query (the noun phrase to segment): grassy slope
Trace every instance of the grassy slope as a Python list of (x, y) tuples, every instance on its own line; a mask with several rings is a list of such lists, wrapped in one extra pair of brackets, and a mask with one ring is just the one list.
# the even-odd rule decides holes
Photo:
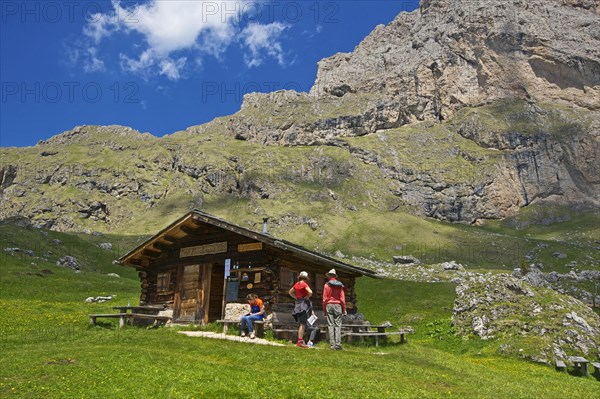
[[(137, 298), (139, 285), (135, 271), (110, 264), (115, 253), (96, 250), (95, 243), (108, 241), (119, 244), (119, 237), (75, 236), (53, 232), (47, 232), (0, 225), (2, 246), (36, 250), (36, 255), (52, 250), (47, 262), (27, 256), (12, 256), (3, 251), (0, 263), (0, 302), (3, 310), (0, 314), (0, 396), (26, 398), (122, 398), (141, 397), (196, 398), (229, 398), (249, 394), (256, 398), (330, 398), (343, 396), (349, 398), (401, 398), (405, 397), (442, 398), (556, 398), (567, 390), (574, 399), (594, 397), (598, 383), (590, 379), (577, 378), (556, 372), (550, 368), (496, 355), (493, 343), (459, 340), (444, 329), (454, 297), (453, 286), (448, 284), (411, 283), (389, 280), (361, 279), (358, 285), (361, 311), (373, 322), (389, 320), (398, 325), (410, 324), (418, 330), (407, 345), (391, 345), (378, 348), (367, 346), (348, 346), (346, 351), (333, 353), (326, 350), (300, 350), (293, 347), (276, 348), (185, 337), (168, 328), (153, 330), (129, 327), (118, 331), (112, 321), (95, 328), (88, 326), (87, 312), (112, 312), (111, 307)], [(54, 265), (55, 258), (70, 253), (83, 261), (83, 272), (77, 273)], [(87, 296), (117, 294), (116, 301), (106, 304), (83, 304)], [(48, 268), (54, 273), (45, 277), (17, 273), (38, 271)], [(118, 272), (122, 278), (107, 277), (106, 272)], [(60, 239), (64, 245), (57, 246), (53, 239)]]
[[(112, 312), (111, 306), (135, 302), (140, 290), (136, 272), (110, 263), (135, 245), (140, 236), (78, 236), (0, 225), (0, 247), (30, 249), (48, 261), (20, 254), (12, 256), (0, 250), (0, 397), (116, 397), (231, 398), (253, 390), (253, 397), (286, 398), (315, 397), (382, 398), (425, 397), (556, 398), (568, 391), (571, 397), (594, 398), (598, 382), (555, 373), (552, 369), (498, 354), (498, 343), (454, 338), (449, 322), (454, 296), (454, 285), (363, 279), (358, 282), (359, 308), (373, 323), (388, 320), (398, 325), (411, 325), (417, 329), (409, 344), (382, 347), (354, 346), (341, 353), (252, 346), (183, 337), (170, 329), (150, 330), (131, 328), (116, 331), (114, 320), (95, 328), (88, 327), (87, 313)], [(207, 165), (223, 178), (236, 178), (243, 184), (271, 188), (269, 200), (219, 192), (218, 188), (202, 197), (202, 209), (247, 227), (260, 221), (260, 216), (311, 215), (319, 221), (316, 231), (305, 225), (272, 226), (273, 234), (313, 248), (389, 261), (393, 255), (415, 255), (427, 263), (455, 260), (474, 270), (509, 271), (531, 253), (549, 270), (567, 271), (566, 263), (576, 260), (580, 269), (598, 269), (599, 213), (578, 213), (562, 208), (525, 208), (517, 218), (478, 227), (457, 225), (414, 217), (402, 207), (392, 213), (395, 203), (378, 168), (364, 164), (342, 149), (330, 147), (269, 148), (225, 137), (219, 122), (202, 134), (179, 133), (152, 143), (123, 141), (129, 147), (117, 152), (84, 144), (47, 146), (57, 151), (69, 179), (82, 179), (83, 172), (95, 172), (93, 181), (111, 183), (133, 177), (152, 195), (166, 195), (151, 208), (138, 199), (116, 201), (110, 195), (54, 183), (41, 185), (44, 197), (23, 196), (15, 199), (17, 207), (36, 200), (43, 209), (55, 199), (87, 198), (110, 202), (115, 230), (141, 234), (154, 233), (197, 203), (192, 191), (198, 182), (164, 168), (173, 162), (171, 148), (189, 165)], [(472, 181), (495, 162), (494, 155), (452, 133), (452, 126), (417, 125), (346, 141), (351, 145), (377, 151), (384, 166), (409, 167), (417, 172), (438, 171), (446, 181)], [(0, 149), (4, 163), (19, 163), (32, 179), (48, 175), (57, 166), (54, 157), (40, 157), (35, 147), (17, 152)], [(482, 110), (481, 120), (501, 130), (526, 130), (518, 119), (505, 126), (496, 116), (506, 110)], [(54, 266), (57, 258), (68, 254), (77, 257), (83, 264), (82, 274)], [(87, 296), (117, 294), (114, 303), (89, 305), (82, 302)], [(440, 150), (428, 158), (417, 156), (420, 146), (432, 143)], [(461, 157), (447, 157), (455, 146), (479, 161), (470, 164)], [(547, 127), (554, 134), (564, 127), (552, 118)], [(103, 231), (103, 223), (86, 220), (86, 228)], [(97, 243), (113, 242), (114, 251), (99, 250)], [(236, 153), (244, 174), (229, 160)], [(568, 255), (564, 260), (552, 256), (555, 251)], [(105, 138), (119, 146), (119, 140), (110, 136)], [(37, 276), (45, 268), (54, 274)], [(110, 272), (121, 274), (120, 278), (105, 276)], [(259, 379), (252, 374), (253, 367), (259, 369)], [(548, 219), (563, 221), (547, 225)]]
[[(151, 138), (137, 139), (92, 132), (74, 144), (51, 144), (21, 149), (0, 148), (3, 163), (19, 165), (20, 186), (54, 176), (48, 183), (22, 188), (27, 195), (10, 197), (11, 206), (39, 219), (51, 219), (58, 208), (75, 223), (91, 230), (130, 234), (153, 234), (194, 206), (233, 222), (259, 229), (263, 215), (278, 220), (306, 216), (317, 221), (316, 229), (290, 222), (270, 227), (274, 234), (312, 248), (390, 261), (394, 255), (414, 255), (427, 264), (455, 260), (470, 269), (499, 271), (518, 267), (529, 252), (533, 251), (531, 262), (542, 261), (548, 271), (567, 272), (566, 264), (576, 260), (580, 269), (600, 267), (598, 252), (600, 214), (590, 212), (579, 214), (564, 208), (547, 209), (551, 217), (566, 221), (547, 227), (528, 223), (538, 218), (541, 211), (534, 206), (523, 209), (517, 218), (520, 230), (505, 222), (492, 222), (480, 227), (456, 225), (415, 217), (403, 202), (391, 193), (397, 186), (378, 166), (366, 164), (345, 149), (326, 146), (304, 147), (270, 147), (234, 139), (225, 132), (227, 117), (161, 139)], [(362, 137), (345, 138), (349, 145), (377, 153), (379, 164), (395, 170), (407, 168), (418, 174), (431, 175), (442, 181), (476, 183), (498, 160), (498, 152), (482, 148), (455, 132), (465, 118), (475, 116), (492, 131), (503, 133), (515, 131), (531, 134), (544, 130), (555, 134), (564, 131), (564, 123), (579, 123), (586, 128), (591, 116), (586, 113), (576, 115), (546, 104), (544, 117), (530, 113), (525, 102), (508, 101), (463, 111), (452, 121), (442, 124), (421, 123)], [(83, 218), (77, 211), (87, 199), (104, 202), (110, 210), (110, 224)], [(172, 167), (176, 162), (219, 175), (216, 187), (208, 186), (204, 174), (196, 180)], [(155, 202), (141, 199), (138, 192), (116, 194), (110, 190), (116, 184), (139, 184), (140, 190)], [(268, 198), (236, 190), (238, 186), (262, 188), (270, 194)], [(322, 118), (341, 105), (330, 104), (316, 112)], [(567, 258), (557, 259), (551, 255), (556, 252), (567, 254)], [(58, 153), (53, 156), (39, 156), (42, 150)], [(532, 117), (538, 128), (526, 125)], [(99, 183), (95, 188), (89, 188), (91, 182)], [(306, 113), (293, 111), (294, 116)], [(65, 183), (58, 175), (67, 177)]]

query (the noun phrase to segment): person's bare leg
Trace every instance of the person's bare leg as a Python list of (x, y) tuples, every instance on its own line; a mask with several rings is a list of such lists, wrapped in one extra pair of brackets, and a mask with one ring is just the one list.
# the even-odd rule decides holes
[(305, 328), (304, 324), (299, 324), (298, 331), (298, 341), (303, 340), (304, 332), (305, 332)]

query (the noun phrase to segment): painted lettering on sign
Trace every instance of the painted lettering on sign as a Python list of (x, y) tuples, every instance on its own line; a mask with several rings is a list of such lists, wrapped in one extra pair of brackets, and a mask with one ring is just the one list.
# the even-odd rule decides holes
[(238, 244), (238, 252), (246, 252), (262, 250), (263, 248), (263, 243), (261, 242), (256, 242), (254, 243)]
[(218, 242), (204, 245), (189, 247), (180, 249), (180, 258), (186, 257), (207, 255), (210, 254), (222, 253), (227, 251), (227, 242)]

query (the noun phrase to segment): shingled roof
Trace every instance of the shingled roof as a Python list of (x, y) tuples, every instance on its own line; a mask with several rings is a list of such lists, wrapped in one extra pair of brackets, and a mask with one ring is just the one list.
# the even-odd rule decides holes
[(351, 275), (375, 277), (377, 275), (373, 271), (348, 264), (323, 254), (308, 249), (301, 246), (279, 238), (243, 227), (198, 210), (192, 210), (119, 259), (121, 264), (143, 269), (149, 265), (151, 260), (160, 256), (162, 249), (171, 247), (179, 240), (193, 233), (190, 227), (206, 224), (244, 236), (263, 243), (268, 247), (288, 253), (298, 259), (305, 260), (328, 269), (334, 268), (339, 272), (345, 272)]

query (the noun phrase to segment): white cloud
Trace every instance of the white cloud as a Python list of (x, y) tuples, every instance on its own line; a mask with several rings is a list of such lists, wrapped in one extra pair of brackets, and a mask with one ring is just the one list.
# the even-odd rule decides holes
[[(243, 56), (248, 67), (261, 65), (267, 56), (275, 58), (280, 65), (285, 65), (284, 52), (280, 39), (281, 33), (290, 26), (277, 22), (265, 25), (257, 23), (251, 23), (240, 31), (242, 13), (252, 9), (244, 6), (251, 4), (253, 0), (151, 0), (144, 4), (129, 5), (113, 0), (111, 12), (91, 15), (83, 32), (88, 41), (93, 43), (94, 50), (83, 57), (87, 49), (81, 48), (69, 56), (82, 59), (85, 71), (99, 71), (105, 69), (103, 61), (97, 57), (96, 49), (102, 42), (116, 33), (137, 33), (143, 38), (141, 51), (139, 45), (134, 44), (131, 49), (118, 55), (122, 70), (141, 74), (146, 77), (154, 75), (163, 75), (172, 80), (180, 79), (185, 68), (201, 67), (203, 56), (208, 54), (220, 59), (231, 44), (237, 42), (248, 48), (248, 53)], [(138, 35), (133, 35), (128, 40), (135, 40)], [(188, 64), (188, 57), (195, 61)]]
[[(91, 15), (82, 32), (96, 44), (118, 31), (140, 33), (148, 47), (137, 58), (129, 54), (119, 54), (121, 68), (127, 71), (141, 73), (145, 75), (157, 73), (173, 80), (179, 79), (188, 57), (180, 57), (175, 60), (170, 57), (172, 53), (184, 50), (191, 50), (219, 57), (235, 38), (235, 24), (239, 19), (245, 0), (228, 1), (200, 0), (152, 0), (145, 4), (128, 6), (112, 0), (113, 10), (108, 13)], [(90, 64), (90, 69), (99, 68), (100, 62)]]
[(282, 67), (285, 63), (283, 49), (279, 39), (283, 31), (290, 26), (278, 22), (274, 22), (266, 25), (255, 23), (249, 24), (241, 33), (241, 38), (250, 51), (250, 55), (245, 55), (245, 60), (248, 67), (253, 67), (261, 65), (264, 61), (263, 52), (276, 59)]
[(180, 80), (182, 73), (182, 71), (186, 65), (187, 57), (181, 57), (175, 60), (167, 56), (157, 56), (151, 48), (142, 53), (138, 59), (131, 58), (124, 54), (120, 53), (120, 65), (122, 70), (140, 74), (145, 78), (149, 78), (155, 68), (157, 74), (165, 76), (170, 80)]
[(176, 60), (168, 59), (162, 59), (160, 62), (160, 75), (165, 75), (168, 79), (173, 80), (178, 80), (181, 76), (180, 72), (183, 68), (186, 62), (187, 58), (186, 57), (182, 57)]
[(97, 49), (94, 47), (89, 47), (87, 50), (87, 56), (83, 62), (83, 67), (85, 72), (92, 72), (103, 71), (105, 70), (105, 66), (103, 61), (97, 57)]
[(95, 47), (76, 39), (73, 41), (64, 41), (63, 44), (64, 53), (67, 57), (62, 61), (70, 67), (81, 66), (85, 72), (89, 73), (93, 72), (106, 71), (104, 61), (98, 57), (98, 49)]
[(221, 39), (223, 45), (228, 45), (231, 38), (230, 31), (230, 26), (239, 16), (234, 10), (241, 10), (240, 1), (222, 1), (218, 2), (197, 0), (193, 1), (185, 0), (156, 0), (149, 3), (139, 6), (134, 9), (126, 9), (115, 3), (116, 11), (121, 15), (130, 14), (129, 18), (121, 23), (124, 29), (141, 33), (145, 38), (148, 44), (157, 55), (164, 55), (179, 50), (193, 47), (201, 33), (208, 31), (218, 32), (212, 35)]
[(200, 42), (197, 46), (199, 50), (203, 53), (209, 54), (219, 59), (225, 51), (230, 43), (234, 40), (236, 32), (233, 25), (229, 25), (226, 29), (211, 29), (202, 35)]
[(142, 53), (138, 59), (133, 59), (124, 54), (120, 54), (120, 61), (121, 69), (127, 71), (136, 73), (141, 72), (155, 65), (156, 61), (156, 57), (150, 48)]
[[(89, 37), (97, 44), (105, 38), (110, 36), (114, 32), (119, 30), (118, 18), (115, 16), (118, 14), (108, 14), (96, 13), (88, 17), (88, 24), (82, 29), (85, 36)], [(118, 7), (113, 1), (113, 6)]]

